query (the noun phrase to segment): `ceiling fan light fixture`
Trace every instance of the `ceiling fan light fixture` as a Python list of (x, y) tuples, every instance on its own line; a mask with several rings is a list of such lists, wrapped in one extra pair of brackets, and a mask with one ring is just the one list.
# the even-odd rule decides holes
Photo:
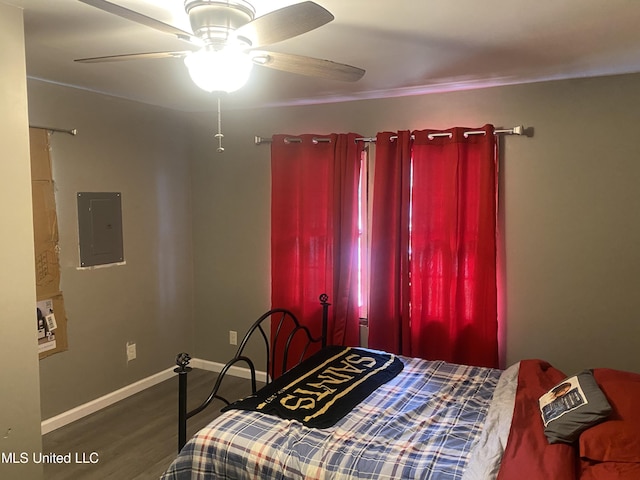
[(229, 33), (246, 24), (253, 20), (255, 16), (255, 10), (251, 4), (244, 0), (186, 0), (184, 3), (185, 10), (188, 15), (192, 30), (195, 36), (206, 41), (223, 41), (228, 38)]
[(251, 58), (240, 49), (228, 46), (219, 49), (209, 46), (185, 56), (184, 62), (194, 83), (200, 88), (208, 92), (233, 92), (245, 85), (249, 78), (253, 65)]

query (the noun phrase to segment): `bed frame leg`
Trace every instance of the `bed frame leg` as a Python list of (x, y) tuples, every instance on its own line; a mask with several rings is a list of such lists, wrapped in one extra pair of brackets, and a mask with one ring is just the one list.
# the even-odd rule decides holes
[(188, 365), (191, 358), (188, 353), (180, 353), (176, 358), (176, 364), (179, 366), (173, 371), (178, 374), (179, 385), (178, 418), (178, 452), (180, 452), (186, 443), (187, 410), (187, 375), (192, 369)]

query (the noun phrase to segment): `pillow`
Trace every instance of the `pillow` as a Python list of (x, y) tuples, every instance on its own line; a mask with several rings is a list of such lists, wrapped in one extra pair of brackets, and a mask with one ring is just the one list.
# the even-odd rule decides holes
[(572, 477), (581, 480), (636, 480), (640, 479), (640, 464), (631, 462), (591, 462), (581, 459), (578, 476)]
[(581, 432), (605, 419), (611, 412), (611, 407), (603, 393), (598, 386), (591, 371), (586, 370), (576, 375), (567, 378), (539, 398), (539, 406), (543, 420), (545, 436), (550, 444), (559, 443), (572, 443), (577, 440)]
[(579, 443), (580, 456), (593, 461), (616, 462), (640, 462), (640, 411), (637, 406), (640, 401), (640, 375), (634, 373), (608, 369), (594, 369), (594, 376), (611, 405), (613, 410), (609, 420), (584, 431), (580, 436)]

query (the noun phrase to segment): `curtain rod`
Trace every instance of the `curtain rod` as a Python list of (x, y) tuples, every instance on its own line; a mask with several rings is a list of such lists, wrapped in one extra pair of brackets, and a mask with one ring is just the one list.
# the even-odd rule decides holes
[(63, 129), (48, 127), (29, 125), (30, 128), (34, 128), (47, 130), (51, 132), (67, 133), (68, 134), (73, 136), (77, 135), (77, 129)]
[[(494, 130), (494, 134), (515, 135), (527, 135), (525, 129), (521, 124), (508, 129), (498, 129)], [(259, 136), (254, 136), (254, 143), (257, 145), (272, 143), (272, 138), (268, 138)], [(437, 133), (429, 134), (427, 138), (432, 139), (438, 137), (451, 137), (452, 133), (447, 132)], [(371, 142), (376, 143), (376, 137), (362, 137), (360, 138), (356, 138), (356, 141)], [(485, 131), (468, 131), (464, 133), (465, 137), (469, 135), (474, 135), (485, 134)], [(327, 138), (315, 138), (312, 140), (316, 143), (323, 143), (331, 141)], [(291, 138), (287, 138), (284, 140), (293, 143), (297, 143), (301, 142), (301, 139), (293, 137)], [(392, 140), (397, 138), (397, 136), (391, 136)]]

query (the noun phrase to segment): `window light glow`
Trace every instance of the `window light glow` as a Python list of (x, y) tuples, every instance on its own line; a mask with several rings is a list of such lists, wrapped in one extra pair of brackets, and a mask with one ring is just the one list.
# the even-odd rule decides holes
[(369, 159), (367, 150), (363, 150), (360, 161), (360, 174), (358, 184), (358, 238), (357, 242), (358, 258), (358, 269), (357, 273), (359, 317), (363, 319), (368, 317), (368, 266), (369, 264), (368, 243), (368, 163)]

